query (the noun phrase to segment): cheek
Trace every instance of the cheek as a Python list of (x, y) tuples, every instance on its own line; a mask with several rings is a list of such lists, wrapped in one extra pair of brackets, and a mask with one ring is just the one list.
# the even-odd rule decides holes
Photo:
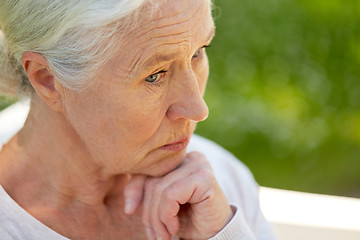
[(118, 98), (112, 98), (109, 93), (105, 98), (101, 98), (95, 95), (90, 98), (81, 98), (77, 101), (69, 101), (67, 110), (70, 124), (81, 144), (86, 148), (93, 159), (101, 164), (105, 164), (111, 169), (118, 171), (122, 171), (130, 167), (128, 159), (132, 159), (131, 164), (135, 164), (139, 162), (147, 155), (149, 151), (158, 146), (164, 132), (159, 130), (162, 121), (158, 104), (151, 104), (145, 101), (147, 104), (140, 100), (142, 96), (127, 96), (123, 94)]
[(84, 142), (96, 141), (101, 134), (108, 125), (112, 124), (111, 121), (107, 121), (105, 120), (107, 106), (98, 98), (90, 93), (86, 94), (78, 94), (67, 97), (65, 104), (66, 117), (70, 125)]
[(74, 97), (68, 104), (67, 110), (70, 122), (73, 127), (83, 140), (87, 142), (95, 148), (106, 144), (109, 148), (111, 145), (132, 146), (139, 146), (139, 143), (144, 143), (155, 133), (158, 126), (161, 122), (159, 104), (149, 101), (142, 100), (142, 96), (137, 94), (127, 94), (126, 91), (121, 91), (123, 94), (113, 94), (108, 92), (103, 94), (99, 92), (93, 94), (89, 93), (84, 97)]

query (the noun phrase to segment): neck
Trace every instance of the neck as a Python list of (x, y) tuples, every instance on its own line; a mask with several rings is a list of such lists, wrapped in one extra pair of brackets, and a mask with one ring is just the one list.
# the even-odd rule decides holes
[(62, 113), (53, 112), (41, 101), (34, 100), (28, 118), (22, 130), (6, 145), (0, 153), (0, 182), (13, 198), (24, 207), (31, 206), (36, 203), (38, 205), (45, 204), (54, 207), (70, 207), (74, 204), (81, 204), (94, 207), (106, 205), (106, 200), (116, 196), (122, 195), (123, 188), (129, 177), (128, 175), (112, 175), (105, 173), (104, 168), (92, 158), (83, 143)]

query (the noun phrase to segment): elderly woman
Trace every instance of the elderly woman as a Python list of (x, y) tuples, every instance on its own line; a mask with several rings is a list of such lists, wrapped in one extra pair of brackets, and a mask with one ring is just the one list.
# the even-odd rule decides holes
[(192, 136), (197, 122), (205, 120), (208, 115), (208, 109), (203, 99), (209, 69), (205, 48), (210, 44), (214, 31), (210, 0), (105, 0), (82, 0), (72, 1), (50, 0), (0, 0), (0, 25), (2, 32), (0, 77), (3, 91), (24, 93), (31, 98), (31, 108), (24, 127), (3, 146), (0, 155), (0, 239), (273, 239), (273, 235), (259, 208), (256, 184), (248, 170), (230, 154), (215, 144), (197, 136)]

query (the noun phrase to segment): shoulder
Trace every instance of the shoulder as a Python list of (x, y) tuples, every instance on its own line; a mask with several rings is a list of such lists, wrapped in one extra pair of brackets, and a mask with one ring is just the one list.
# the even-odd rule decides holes
[(42, 223), (27, 212), (11, 198), (0, 184), (0, 239), (12, 239), (43, 240), (51, 239), (54, 240), (70, 240), (67, 238), (62, 236), (51, 229)]

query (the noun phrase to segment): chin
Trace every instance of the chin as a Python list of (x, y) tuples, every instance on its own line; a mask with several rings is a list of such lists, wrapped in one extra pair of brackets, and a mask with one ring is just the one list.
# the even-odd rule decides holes
[(178, 167), (182, 164), (186, 156), (186, 149), (184, 149), (184, 150), (180, 152), (174, 153), (165, 157), (161, 158), (157, 161), (153, 163), (153, 164), (142, 171), (142, 174), (148, 175), (154, 177), (160, 177), (165, 175), (172, 171)]

